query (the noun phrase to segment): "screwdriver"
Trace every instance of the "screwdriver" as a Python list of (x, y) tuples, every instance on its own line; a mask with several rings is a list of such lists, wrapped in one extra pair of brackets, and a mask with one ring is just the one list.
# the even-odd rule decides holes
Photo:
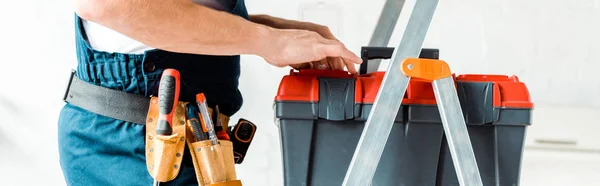
[[(180, 74), (178, 70), (172, 69), (164, 69), (161, 79), (159, 83), (158, 101), (159, 105), (159, 116), (156, 128), (155, 129), (157, 135), (162, 135), (167, 136), (172, 134), (172, 129), (173, 117), (176, 106), (178, 102), (180, 85)], [(155, 179), (153, 185), (157, 186), (161, 183)]]
[(172, 135), (172, 121), (175, 109), (178, 101), (180, 84), (180, 74), (178, 70), (172, 69), (167, 69), (163, 71), (163, 73), (159, 85), (158, 99), (159, 105), (159, 116), (157, 125), (155, 130), (157, 135)]
[(213, 145), (217, 145), (218, 143), (218, 139), (215, 132), (211, 118), (209, 113), (205, 95), (202, 93), (198, 93), (200, 94), (196, 94), (196, 102), (200, 111), (202, 117), (203, 123), (206, 128), (208, 133), (208, 137), (211, 141)]

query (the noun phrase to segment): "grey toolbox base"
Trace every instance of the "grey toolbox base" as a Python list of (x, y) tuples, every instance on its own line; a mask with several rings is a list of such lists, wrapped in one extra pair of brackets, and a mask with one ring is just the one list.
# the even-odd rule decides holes
[[(280, 130), (282, 143), (285, 186), (322, 186), (341, 185), (364, 125), (364, 121), (355, 120), (350, 121), (280, 119)], [(458, 185), (457, 178), (444, 136), (441, 123), (429, 122), (399, 122), (395, 123), (387, 143), (373, 181), (372, 186), (415, 185), (445, 185)], [(484, 185), (519, 185), (519, 179), (523, 142), (526, 126), (512, 125), (469, 125), (468, 128)]]

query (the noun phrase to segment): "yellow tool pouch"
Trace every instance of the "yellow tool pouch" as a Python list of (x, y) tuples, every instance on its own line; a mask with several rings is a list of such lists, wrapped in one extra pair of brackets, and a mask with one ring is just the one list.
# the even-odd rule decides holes
[(167, 182), (175, 179), (179, 172), (179, 169), (181, 164), (186, 143), (186, 125), (185, 102), (178, 102), (174, 113), (172, 126), (173, 132), (171, 136), (162, 136), (156, 135), (155, 127), (156, 128), (159, 115), (159, 106), (157, 97), (152, 97), (150, 103), (146, 124), (146, 160), (148, 171), (155, 180), (162, 182)]
[[(234, 163), (233, 148), (231, 141), (223, 140), (219, 140), (219, 144), (215, 145), (209, 140), (198, 141), (193, 135), (192, 122), (188, 119), (187, 136), (188, 136), (187, 141), (190, 152), (192, 156), (197, 179), (200, 186), (242, 186), (241, 181), (236, 179), (236, 175)], [(221, 116), (225, 121), (229, 121), (229, 118), (225, 116)], [(223, 127), (226, 127), (227, 122), (223, 122)], [(208, 109), (213, 115), (212, 109)], [(198, 119), (202, 120), (201, 114)]]
[[(155, 131), (159, 115), (159, 106), (157, 97), (151, 98), (149, 110), (146, 123), (146, 160), (147, 168), (151, 176), (156, 180), (160, 182), (169, 182), (177, 177), (182, 160), (185, 147), (187, 143), (192, 158), (198, 183), (201, 186), (242, 186), (241, 181), (236, 179), (236, 175), (234, 163), (233, 148), (231, 141), (223, 140), (219, 140), (219, 144), (213, 146), (210, 140), (198, 141), (193, 134), (192, 123), (186, 115), (186, 107), (189, 102), (178, 102), (174, 113), (172, 126), (173, 132), (171, 136), (158, 136)], [(223, 127), (227, 129), (228, 117), (221, 115), (223, 119)], [(208, 109), (211, 114), (213, 109)]]

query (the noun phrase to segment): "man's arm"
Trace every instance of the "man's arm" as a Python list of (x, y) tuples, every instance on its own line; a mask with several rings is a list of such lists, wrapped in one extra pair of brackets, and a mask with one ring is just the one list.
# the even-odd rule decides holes
[(250, 22), (240, 17), (198, 5), (189, 0), (73, 0), (76, 13), (84, 19), (100, 24), (119, 32), (152, 47), (176, 52), (215, 55), (259, 54), (256, 46), (268, 41), (271, 30), (266, 26)]
[(329, 32), (329, 28), (325, 26), (309, 22), (305, 22), (293, 20), (290, 20), (263, 14), (252, 14), (254, 15), (249, 15), (249, 20), (255, 23), (266, 25), (270, 27), (281, 29), (288, 29), (293, 28), (298, 29), (311, 30), (319, 33), (324, 32)]
[(341, 57), (357, 63), (361, 62), (360, 58), (345, 48), (343, 44), (338, 41), (326, 39), (315, 32), (296, 29), (278, 29), (248, 21), (238, 16), (215, 10), (196, 4), (190, 0), (73, 0), (76, 13), (82, 18), (105, 26), (152, 47), (174, 52), (213, 55), (232, 55), (249, 54), (261, 56), (270, 64), (281, 67), (290, 65), (319, 60), (328, 57)]

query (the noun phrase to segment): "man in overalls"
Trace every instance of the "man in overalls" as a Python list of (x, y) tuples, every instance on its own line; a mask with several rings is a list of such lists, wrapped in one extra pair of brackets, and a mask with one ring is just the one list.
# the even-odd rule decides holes
[[(311, 23), (286, 20), (264, 15), (248, 15), (244, 1), (238, 0), (74, 0), (77, 56), (78, 66), (65, 96), (66, 104), (61, 112), (58, 127), (60, 162), (67, 184), (72, 185), (151, 185), (153, 181), (146, 168), (145, 155), (145, 131), (144, 120), (148, 97), (157, 95), (159, 81), (163, 70), (169, 68), (177, 69), (181, 75), (181, 101), (193, 102), (195, 94), (201, 92), (206, 95), (210, 107), (218, 105), (222, 114), (228, 116), (235, 114), (242, 106), (242, 97), (237, 85), (240, 72), (240, 54), (261, 55), (269, 64), (279, 67), (345, 69), (352, 73), (357, 72), (353, 64), (359, 64), (361, 60), (334, 37), (326, 27)], [(187, 150), (178, 177), (167, 185), (197, 185), (193, 165)]]

